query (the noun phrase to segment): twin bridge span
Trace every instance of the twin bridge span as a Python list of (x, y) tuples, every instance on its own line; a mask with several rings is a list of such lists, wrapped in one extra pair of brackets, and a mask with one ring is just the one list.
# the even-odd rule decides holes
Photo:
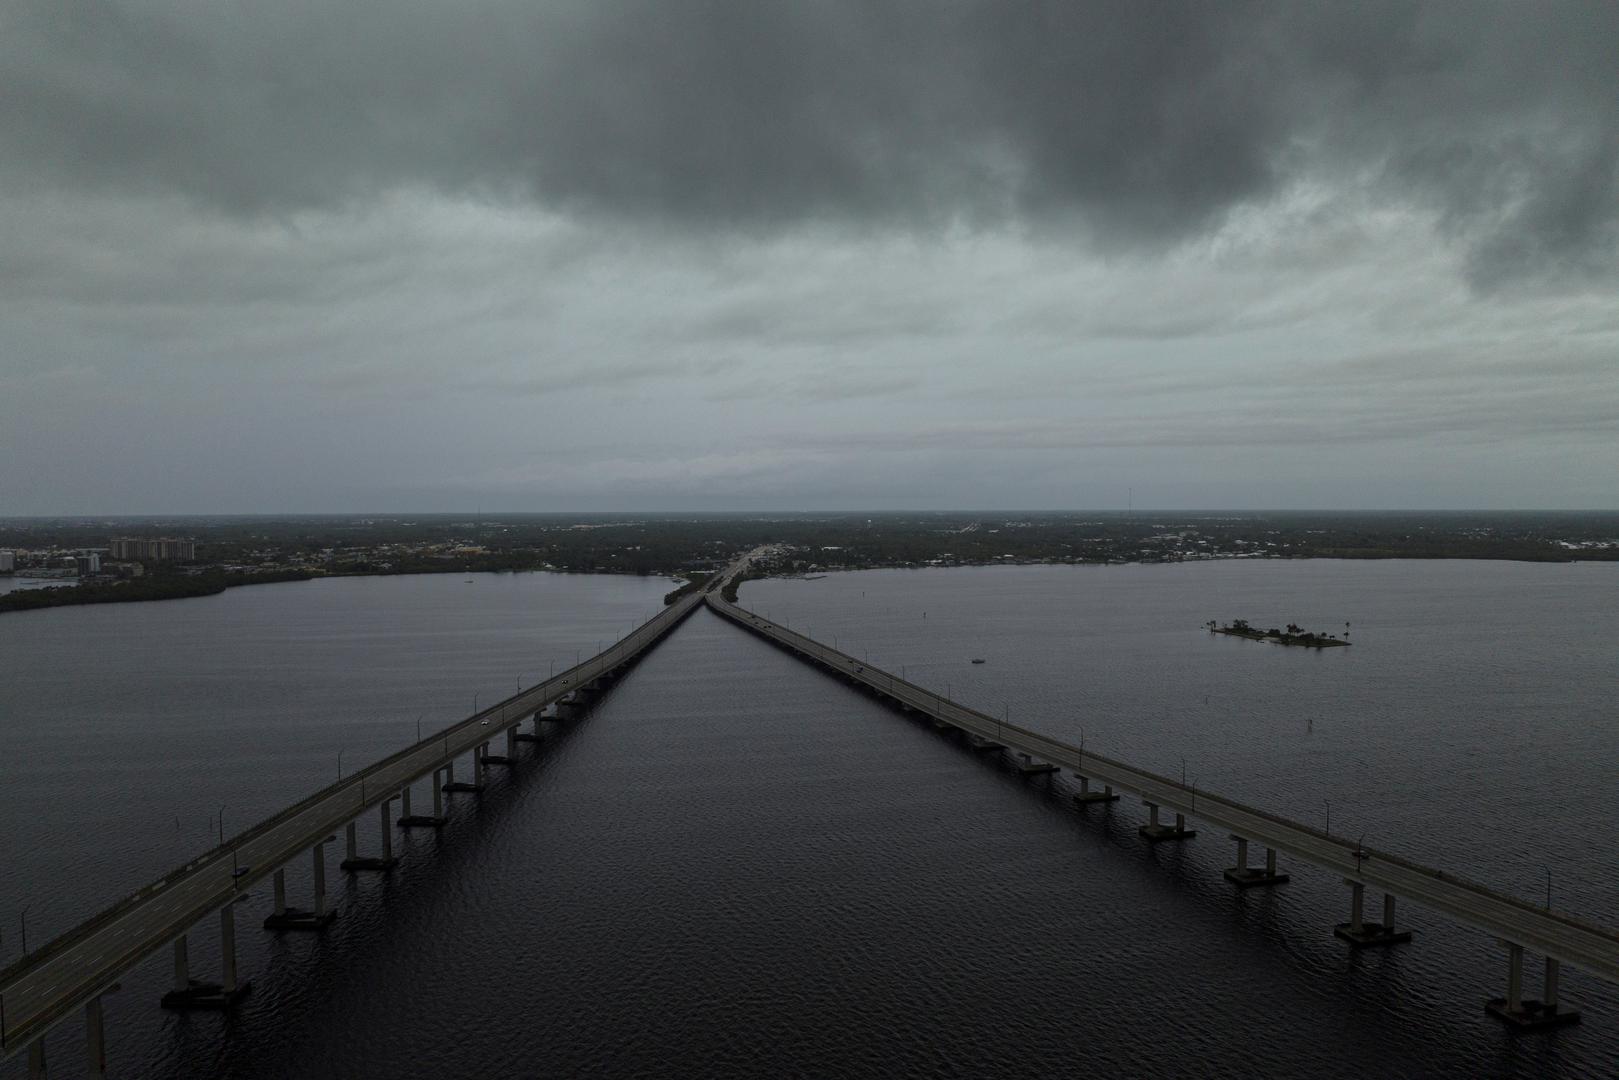
[[(1329, 835), (1315, 828), (1001, 721), (725, 601), (719, 584), (745, 570), (757, 552), (741, 558), (700, 591), (681, 598), (606, 651), (530, 689), (492, 706), (306, 798), (165, 876), (0, 971), (0, 1047), (5, 1058), (27, 1051), (30, 1077), (46, 1076), (45, 1034), (82, 1011), (91, 1077), (106, 1076), (101, 999), (124, 973), (166, 946), (173, 948), (174, 984), (161, 1003), (171, 1009), (229, 1009), (248, 988), (235, 964), (235, 908), (249, 886), (272, 876), (275, 907), (263, 922), (268, 930), (321, 931), (335, 915), (325, 898), (326, 846), (344, 829), (344, 872), (386, 871), (393, 866), (392, 829), (442, 826), (444, 793), (479, 791), (489, 766), (513, 764), (518, 742), (535, 739), (541, 722), (585, 711), (597, 694), (701, 605), (816, 667), (944, 731), (958, 733), (975, 752), (1009, 754), (1025, 773), (1069, 771), (1080, 783), (1073, 800), (1081, 807), (1106, 806), (1127, 793), (1140, 799), (1148, 814), (1138, 833), (1145, 843), (1183, 842), (1197, 835), (1188, 822), (1217, 827), (1235, 841), (1236, 863), (1223, 875), (1235, 888), (1276, 887), (1289, 880), (1278, 868), (1278, 852), (1338, 875), (1350, 889), (1349, 919), (1333, 930), (1350, 948), (1389, 947), (1411, 939), (1395, 922), (1396, 898), (1403, 898), (1490, 934), (1504, 946), (1507, 960), (1506, 994), (1486, 1001), (1486, 1010), (1517, 1028), (1552, 1027), (1579, 1020), (1558, 998), (1558, 973), (1563, 962), (1619, 984), (1619, 932), (1537, 906), (1431, 867)], [(187, 932), (217, 913), (223, 966), (217, 983), (192, 979), (187, 956)], [(309, 909), (286, 904), (284, 866), (308, 852), (313, 861), (313, 897)], [(360, 852), (355, 821), (370, 810), (380, 815), (380, 851), (372, 856)], [(1526, 950), (1545, 959), (1544, 990), (1538, 999), (1524, 997), (1523, 963)], [(413, 783), (432, 775), (432, 814), (414, 814), (410, 802)], [(1364, 918), (1365, 889), (1370, 886), (1383, 893), (1381, 921)], [(1263, 864), (1249, 864), (1250, 844), (1265, 848)], [(456, 780), (456, 761), (469, 756), (466, 780)], [(490, 754), (490, 745), (504, 734), (506, 754)], [(532, 718), (535, 735), (518, 730)]]

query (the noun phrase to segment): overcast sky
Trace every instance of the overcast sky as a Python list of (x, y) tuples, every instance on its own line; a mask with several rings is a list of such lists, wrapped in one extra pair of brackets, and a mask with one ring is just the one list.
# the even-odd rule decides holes
[(818, 508), (1111, 508), (1258, 508), (1619, 508), (1619, 3), (1042, 3), (1019, 0), (664, 0), (332, 2), (0, 0), (0, 515), (65, 513)]

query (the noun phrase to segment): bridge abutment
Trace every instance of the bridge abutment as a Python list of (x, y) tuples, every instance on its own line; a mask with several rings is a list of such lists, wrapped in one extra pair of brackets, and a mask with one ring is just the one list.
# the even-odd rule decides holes
[(1266, 847), (1266, 862), (1263, 870), (1248, 865), (1248, 839), (1232, 833), (1231, 838), (1237, 845), (1237, 865), (1224, 871), (1224, 877), (1240, 889), (1279, 885), (1290, 880), (1289, 875), (1278, 873), (1276, 866), (1276, 854), (1273, 848)]

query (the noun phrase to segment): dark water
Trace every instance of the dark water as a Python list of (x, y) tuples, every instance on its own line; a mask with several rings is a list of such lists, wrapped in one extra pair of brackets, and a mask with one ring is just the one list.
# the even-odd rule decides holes
[[(589, 719), (554, 734), (479, 798), (458, 797), (445, 831), (410, 835), (395, 873), (337, 882), (340, 920), (320, 939), (259, 932), (266, 896), (241, 909), (242, 968), (255, 989), (234, 1017), (172, 1017), (156, 1009), (167, 957), (148, 962), (107, 1003), (114, 1075), (202, 1077), (689, 1075), (722, 1076), (1615, 1076), (1619, 1003), (1601, 982), (1565, 971), (1565, 998), (1586, 1011), (1583, 1027), (1516, 1039), (1481, 1011), (1504, 980), (1504, 962), (1484, 937), (1406, 908), (1417, 942), (1396, 951), (1349, 956), (1329, 934), (1348, 906), (1341, 885), (1304, 867), (1279, 891), (1236, 894), (1218, 878), (1231, 845), (1209, 833), (1177, 849), (1139, 845), (1137, 807), (1076, 813), (1058, 785), (998, 769), (701, 612), (622, 681)], [(1615, 571), (1598, 566), (1312, 563), (886, 573), (747, 585), (744, 600), (987, 709), (1006, 701), (1015, 719), (1164, 770), (1261, 804), (1309, 818), (1324, 797), (1339, 828), (1533, 896), (1553, 865), (1557, 904), (1614, 922), (1619, 879), (1608, 837), (1615, 752)], [(0, 696), (5, 859), (0, 895), (82, 913), (201, 844), (210, 802), (268, 797), (298, 779), (320, 783), (340, 741), (364, 761), (414, 733), (413, 701), (441, 720), (465, 712), (473, 686), (495, 694), (510, 669), (655, 606), (664, 582), (509, 576), (331, 582), (238, 591), (210, 601), (43, 613), (56, 624), (0, 619), (8, 679)], [(1323, 627), (1353, 620), (1354, 648), (1320, 654), (1207, 636), (1197, 624), (1234, 615)], [(74, 1069), (82, 1032), (70, 1022), (51, 1038), (54, 1063)], [(191, 943), (199, 974), (217, 962), (211, 923)]]

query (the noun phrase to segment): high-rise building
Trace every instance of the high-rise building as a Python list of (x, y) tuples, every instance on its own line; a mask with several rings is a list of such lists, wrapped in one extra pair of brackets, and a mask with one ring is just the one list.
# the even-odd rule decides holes
[(116, 538), (110, 542), (111, 558), (123, 560), (168, 561), (189, 562), (195, 559), (195, 541), (169, 538), (156, 539)]
[(15, 552), (8, 550), (0, 551), (0, 573), (12, 573), (15, 569)]
[(99, 553), (90, 552), (77, 555), (75, 561), (78, 574), (82, 577), (100, 573), (101, 566)]

